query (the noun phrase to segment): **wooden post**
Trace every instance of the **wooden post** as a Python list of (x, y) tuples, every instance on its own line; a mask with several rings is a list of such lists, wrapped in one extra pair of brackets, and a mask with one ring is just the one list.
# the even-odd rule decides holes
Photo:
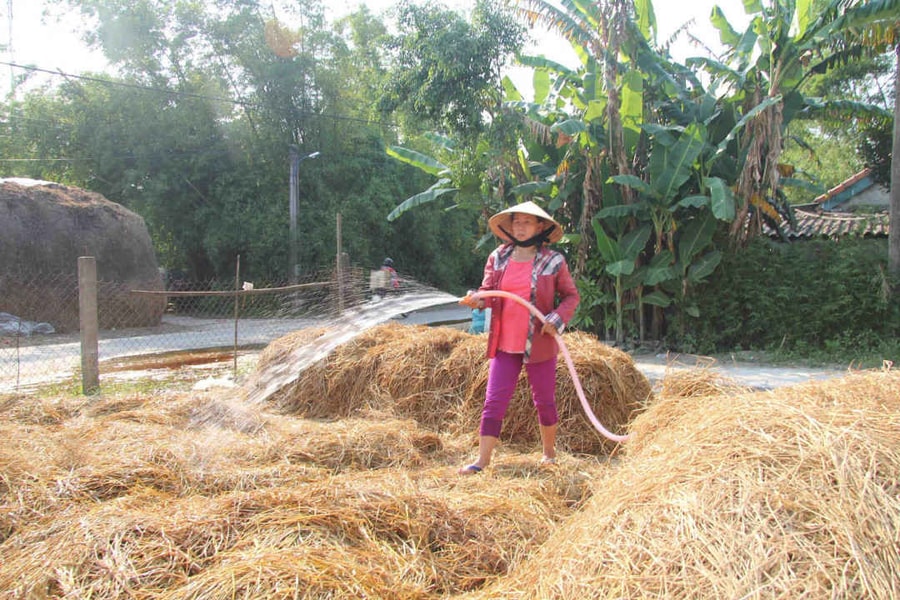
[(297, 223), (299, 208), (299, 164), (301, 160), (296, 146), (291, 145), (289, 151), (290, 168), (289, 179), (289, 232), (290, 236), (289, 243), (289, 284), (293, 285), (298, 282), (298, 240)]
[(341, 213), (337, 213), (336, 220), (337, 225), (336, 236), (336, 241), (337, 245), (336, 252), (336, 270), (337, 292), (337, 308), (339, 316), (344, 312), (344, 291), (342, 256), (342, 220)]
[(239, 309), (240, 296), (239, 291), (241, 290), (240, 275), (240, 255), (237, 255), (235, 278), (234, 313), (234, 334), (233, 357), (233, 378), (237, 380), (238, 335)]
[(99, 393), (98, 334), (97, 279), (96, 262), (94, 257), (78, 257), (78, 264), (80, 337), (81, 339), (82, 393), (88, 395)]

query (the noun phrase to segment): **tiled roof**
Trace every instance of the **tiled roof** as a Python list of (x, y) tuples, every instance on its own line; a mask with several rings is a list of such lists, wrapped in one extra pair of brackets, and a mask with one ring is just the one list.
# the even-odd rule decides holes
[[(855, 237), (887, 237), (889, 233), (889, 217), (888, 213), (864, 214), (859, 214), (810, 211), (795, 209), (796, 227), (792, 229), (788, 223), (783, 223), (784, 233), (789, 240), (808, 239), (819, 237), (834, 238), (850, 236)], [(770, 237), (781, 238), (781, 233), (765, 224), (762, 232)]]
[(846, 190), (851, 188), (857, 183), (869, 176), (871, 173), (870, 169), (866, 168), (847, 179), (814, 199), (813, 202), (817, 204), (821, 204), (834, 197)]

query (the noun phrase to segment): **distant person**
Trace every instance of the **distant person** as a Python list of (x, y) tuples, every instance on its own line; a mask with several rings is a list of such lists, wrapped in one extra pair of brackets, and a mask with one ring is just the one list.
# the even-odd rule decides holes
[(370, 288), (373, 295), (373, 299), (378, 300), (385, 297), (388, 293), (398, 291), (400, 287), (400, 279), (394, 267), (394, 261), (389, 257), (384, 259), (383, 263), (379, 270), (370, 272)]
[(536, 307), (545, 317), (546, 323), (542, 325), (525, 307), (510, 299), (493, 297), (474, 299), (471, 292), (459, 302), (474, 309), (492, 309), (486, 353), (490, 360), (487, 387), (480, 426), (479, 455), (475, 462), (458, 470), (461, 475), (480, 473), (490, 463), (493, 451), (498, 444), (503, 420), (523, 366), (526, 372), (538, 418), (542, 448), (541, 464), (556, 464), (555, 442), (559, 418), (555, 400), (558, 345), (555, 336), (562, 332), (565, 325), (573, 316), (579, 300), (578, 292), (563, 255), (546, 247), (560, 240), (563, 234), (560, 225), (535, 203), (529, 201), (497, 213), (489, 221), (490, 228), (503, 243), (488, 257), (479, 291), (499, 290), (518, 295)]
[(388, 273), (388, 288), (393, 291), (399, 290), (400, 284), (400, 279), (394, 267), (394, 261), (389, 257), (384, 259), (381, 270)]

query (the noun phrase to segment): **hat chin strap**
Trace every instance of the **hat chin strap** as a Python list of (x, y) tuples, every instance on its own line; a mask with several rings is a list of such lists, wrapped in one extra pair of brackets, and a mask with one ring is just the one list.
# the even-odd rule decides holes
[(555, 225), (551, 225), (550, 227), (526, 240), (522, 241), (517, 240), (516, 238), (501, 226), (497, 226), (510, 240), (513, 245), (521, 247), (529, 247), (537, 245), (542, 245), (549, 242), (549, 235), (556, 227)]

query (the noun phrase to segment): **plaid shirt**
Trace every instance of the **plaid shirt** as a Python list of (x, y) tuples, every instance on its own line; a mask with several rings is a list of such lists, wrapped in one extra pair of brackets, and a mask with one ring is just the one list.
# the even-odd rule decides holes
[[(573, 316), (579, 300), (578, 292), (563, 255), (542, 246), (538, 249), (533, 265), (529, 300), (560, 333)], [(541, 333), (541, 323), (535, 316), (530, 317), (524, 360), (528, 362), (539, 362), (550, 359), (558, 353), (558, 345), (554, 337)], [(487, 260), (482, 283), (478, 291), (501, 289), (501, 281), (512, 256), (514, 248), (513, 244), (504, 244), (493, 251)], [(495, 356), (499, 342), (499, 331), (502, 321), (502, 303), (501, 298), (485, 298), (486, 306), (493, 310), (487, 352), (488, 357)]]

